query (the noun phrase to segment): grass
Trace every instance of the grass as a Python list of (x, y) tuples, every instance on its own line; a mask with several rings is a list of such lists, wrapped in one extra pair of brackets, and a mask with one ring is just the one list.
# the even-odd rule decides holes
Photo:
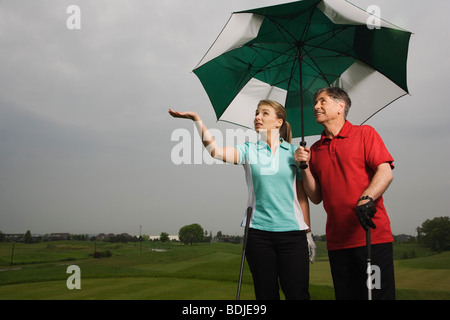
[[(186, 246), (179, 244), (158, 244), (158, 248), (166, 251), (154, 252), (154, 244), (147, 242), (140, 247), (138, 243), (118, 244), (68, 241), (31, 244), (15, 243), (13, 265), (10, 267), (12, 243), (0, 243), (0, 299), (17, 300), (150, 300), (234, 300), (236, 293), (242, 246), (233, 244), (225, 243), (202, 244), (191, 246)], [(397, 296), (399, 300), (450, 300), (450, 252), (436, 254), (415, 244), (396, 244), (394, 247)], [(315, 264), (311, 265), (310, 280), (310, 292), (312, 300), (333, 300), (334, 296), (330, 270), (324, 242), (317, 242), (318, 250)], [(81, 290), (69, 290), (66, 285), (66, 280), (71, 275), (66, 273), (68, 266), (74, 264), (81, 268)], [(251, 275), (247, 266), (245, 266), (241, 296), (241, 300), (254, 300), (254, 295)], [(91, 256), (95, 248), (102, 252), (111, 251), (111, 257), (96, 259)], [(408, 256), (416, 256), (411, 259), (402, 259)]]

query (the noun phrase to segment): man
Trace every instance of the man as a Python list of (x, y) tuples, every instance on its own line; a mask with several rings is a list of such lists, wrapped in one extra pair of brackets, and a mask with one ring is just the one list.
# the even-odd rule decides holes
[(300, 147), (296, 152), (296, 162), (306, 161), (309, 167), (302, 171), (305, 192), (314, 204), (322, 202), (327, 213), (327, 223), (326, 228), (327, 246), (336, 299), (341, 300), (367, 299), (368, 294), (367, 281), (367, 265), (366, 230), (372, 227), (372, 265), (379, 267), (381, 278), (381, 289), (376, 288), (372, 291), (373, 299), (395, 300), (395, 286), (392, 247), (393, 238), (382, 196), (393, 180), (393, 159), (377, 132), (371, 126), (353, 126), (346, 118), (352, 103), (347, 93), (339, 88), (323, 88), (316, 93), (314, 99), (314, 111), (316, 122), (325, 127), (320, 140), (310, 148)]

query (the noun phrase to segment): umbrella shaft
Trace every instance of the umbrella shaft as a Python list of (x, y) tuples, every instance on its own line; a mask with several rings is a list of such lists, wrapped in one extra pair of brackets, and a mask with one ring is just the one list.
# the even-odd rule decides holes
[(301, 48), (299, 48), (298, 56), (299, 70), (299, 74), (300, 94), (300, 99), (301, 119), (301, 133), (302, 143), (305, 143), (304, 126), (304, 114), (303, 95), (303, 83), (302, 66), (302, 62), (303, 58), (301, 54)]
[[(301, 140), (302, 138), (300, 145), (305, 148), (307, 144), (305, 140), (304, 129), (304, 114), (303, 97), (303, 93), (302, 86), (303, 82), (302, 69), (302, 62), (301, 47), (299, 46), (298, 58), (299, 68), (299, 73), (300, 93), (300, 100), (301, 120)], [(308, 168), (308, 166), (306, 162), (302, 161), (300, 165), (300, 169), (304, 170)]]

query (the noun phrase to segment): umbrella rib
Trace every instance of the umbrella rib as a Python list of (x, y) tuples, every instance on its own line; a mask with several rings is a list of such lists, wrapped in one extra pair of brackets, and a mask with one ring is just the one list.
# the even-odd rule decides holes
[[(315, 51), (313, 50), (321, 48), (319, 49), (325, 50), (352, 57), (352, 56), (347, 53), (351, 51), (353, 49), (351, 48), (345, 52), (339, 51), (333, 48), (323, 48), (322, 45), (328, 41), (334, 39), (332, 40), (337, 40), (343, 43), (343, 41), (337, 37), (335, 36), (338, 34), (346, 30), (346, 29), (352, 27), (350, 26), (345, 26), (338, 28), (334, 28), (333, 30), (328, 32), (329, 36), (329, 37), (324, 40), (320, 43), (316, 45), (307, 45), (313, 48), (310, 52)], [(326, 35), (326, 33), (325, 33), (309, 39), (306, 41), (309, 42), (317, 37)]]
[[(261, 51), (266, 51), (275, 53), (280, 55), (285, 55), (290, 56), (288, 53), (289, 51), (293, 49), (293, 47), (291, 47), (288, 49), (284, 51), (277, 51), (277, 50), (264, 47), (264, 43), (258, 43), (258, 45), (254, 44), (248, 45), (248, 47), (251, 47), (255, 48), (263, 50)], [(292, 44), (287, 42), (288, 43), (279, 42), (278, 44)], [(266, 43), (269, 44), (275, 44), (273, 43)], [(261, 46), (258, 46), (259, 45)]]
[(211, 50), (217, 42), (221, 35), (224, 31), (231, 20), (232, 16), (233, 15), (231, 15), (228, 20), (224, 27), (223, 26), (222, 30), (208, 50), (204, 55), (197, 65), (194, 69), (194, 70), (199, 67), (199, 66)]
[[(297, 40), (294, 35), (285, 28), (275, 20), (271, 17), (267, 17), (272, 23), (276, 28), (280, 34), (282, 34), (285, 39), (287, 42), (288, 43), (293, 43), (289, 41), (285, 35), (285, 33), (288, 35), (296, 42)], [(283, 30), (284, 32), (281, 31)]]
[(302, 40), (309, 31), (310, 25), (311, 27), (312, 17), (313, 15), (315, 10), (312, 10), (308, 19), (307, 24), (303, 30), (303, 34), (302, 34), (301, 38)]
[(309, 66), (315, 70), (318, 74), (318, 76), (320, 76), (324, 79), (327, 84), (330, 84), (330, 82), (327, 78), (325, 74), (320, 67), (312, 57), (309, 52), (305, 49), (307, 48), (303, 48), (305, 53), (305, 55), (309, 57), (312, 63), (313, 64), (309, 63), (310, 62), (305, 59), (303, 59), (303, 63), (304, 61)]
[[(266, 63), (260, 67), (259, 68), (254, 74), (260, 73), (260, 72), (272, 69), (284, 64), (287, 64), (289, 61), (281, 63), (274, 65), (270, 65), (270, 64), (281, 56), (286, 55), (292, 48), (287, 49), (285, 52), (278, 52), (274, 50), (271, 50), (266, 48), (260, 47), (260, 49), (271, 51), (275, 53), (279, 54), (279, 56), (277, 56)], [(254, 61), (258, 58), (256, 57), (255, 57)], [(260, 56), (260, 53), (258, 53), (258, 56)]]
[[(315, 69), (319, 76), (320, 76), (329, 84), (330, 82), (325, 74), (318, 65), (311, 54), (311, 52), (320, 47), (320, 45), (334, 38), (338, 34), (348, 28), (348, 26), (337, 28), (339, 29), (334, 28), (330, 33), (330, 37), (326, 39), (316, 46), (310, 46), (314, 49), (308, 51), (305, 44), (316, 37), (309, 39), (304, 42), (302, 40), (308, 33), (312, 21), (312, 17), (314, 14), (314, 10), (311, 11), (302, 35), (299, 41), (296, 37), (273, 18), (267, 17), (280, 33), (289, 44), (293, 44), (289, 40), (286, 35), (288, 35), (295, 41), (295, 45), (298, 49), (297, 54), (294, 58), (293, 54), (294, 61), (287, 61), (284, 63), (294, 62), (291, 71), (288, 87), (289, 88), (294, 75), (295, 66), (295, 59), (296, 60), (301, 60), (308, 64), (311, 68)], [(277, 67), (283, 63), (274, 66), (266, 67), (271, 63), (278, 58), (274, 58), (259, 69), (255, 74), (256, 74), (262, 71)], [(282, 55), (288, 55), (288, 52), (294, 48), (293, 47), (283, 52), (279, 52), (275, 50), (269, 49), (261, 45), (259, 49), (270, 51)], [(350, 56), (348, 53), (329, 49), (323, 49), (325, 50), (338, 53), (339, 55)], [(308, 63), (304, 57), (305, 54), (312, 62), (313, 64)]]
[[(355, 58), (348, 54), (351, 50), (350, 48), (347, 52), (343, 52), (332, 49), (324, 48), (321, 47), (322, 45), (331, 39), (336, 39), (342, 41), (335, 36), (343, 31), (349, 27), (345, 26), (337, 29), (335, 28), (329, 32), (330, 36), (319, 44), (315, 46), (309, 46), (313, 48), (311, 50), (307, 50), (306, 46), (303, 46), (303, 50), (305, 53), (305, 55), (309, 57), (312, 63), (307, 63), (309, 62), (305, 59), (302, 60), (309, 65), (309, 66), (317, 71), (318, 77), (320, 76), (324, 79), (327, 84), (331, 84), (326, 75), (321, 69), (319, 65), (316, 62), (311, 53), (316, 49), (320, 48), (324, 50), (337, 53), (340, 55)], [(308, 41), (316, 38), (316, 37), (308, 39)], [(326, 56), (321, 56), (321, 58), (326, 58)], [(328, 56), (335, 58), (338, 56)]]
[[(273, 18), (269, 16), (266, 16), (267, 19), (272, 22), (272, 23), (278, 30), (280, 34), (282, 34), (285, 39), (288, 43), (290, 43), (285, 34), (289, 35), (295, 43), (297, 46), (300, 40), (304, 38), (308, 31), (312, 21), (312, 17), (316, 8), (317, 5), (314, 5), (307, 9), (309, 10), (312, 9), (308, 18), (307, 17), (307, 22), (300, 39), (298, 39), (289, 31), (282, 25), (279, 23)], [(307, 11), (306, 9), (305, 12)], [(284, 32), (281, 31), (283, 30)]]
[(407, 93), (406, 93), (402, 95), (393, 100), (387, 104), (383, 107), (381, 108), (371, 115), (363, 122), (362, 121), (361, 125), (367, 124), (366, 123), (377, 114), (401, 98), (409, 94)]
[[(297, 62), (299, 66), (300, 69), (300, 63), (301, 63), (297, 58), (297, 56), (294, 61), (293, 66), (291, 69), (291, 72), (288, 83), (288, 92), (290, 87), (291, 87), (291, 83), (294, 78), (294, 73), (296, 69), (295, 65), (296, 65)], [(300, 91), (302, 88), (302, 83), (300, 83)]]
[[(297, 55), (287, 53), (294, 48), (294, 46), (282, 52), (272, 49), (266, 47), (261, 43), (258, 45), (252, 44), (251, 47), (257, 48), (261, 50), (269, 51), (275, 53), (279, 55), (262, 66), (253, 74), (257, 74), (271, 69), (275, 69), (284, 64), (289, 65), (287, 64), (293, 63), (293, 67), (291, 69), (289, 78), (285, 78), (271, 85), (277, 85), (284, 82), (288, 80), (288, 89), (291, 85), (291, 83), (294, 78), (294, 74), (296, 66), (298, 63)], [(317, 46), (309, 46), (313, 49), (309, 51), (306, 47), (310, 45), (303, 45), (302, 50), (304, 54), (302, 61), (306, 64), (311, 68), (317, 72), (315, 79), (306, 87), (307, 89), (311, 87), (317, 79), (321, 78), (329, 85), (331, 85), (329, 78), (338, 77), (337, 75), (329, 74), (325, 73), (316, 62), (314, 57), (311, 53), (314, 49), (319, 48), (320, 44)], [(292, 59), (290, 59), (278, 64), (269, 65), (274, 61), (280, 57), (278, 56), (291, 56)], [(348, 57), (352, 57), (351, 55), (345, 52), (340, 52), (335, 50), (329, 49), (322, 49), (329, 51), (334, 52), (340, 55)], [(335, 58), (336, 56), (331, 55), (329, 56), (321, 56), (321, 58)], [(330, 37), (322, 42), (321, 45), (327, 41), (333, 37)], [(284, 42), (280, 42), (281, 45)], [(260, 56), (259, 52), (257, 56)], [(336, 31), (335, 29), (333, 33)], [(339, 30), (342, 31), (343, 29)]]

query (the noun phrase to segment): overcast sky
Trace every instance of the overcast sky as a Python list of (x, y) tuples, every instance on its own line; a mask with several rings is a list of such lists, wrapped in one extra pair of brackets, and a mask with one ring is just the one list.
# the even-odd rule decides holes
[[(243, 168), (230, 165), (175, 165), (171, 158), (172, 149), (180, 143), (171, 139), (173, 131), (182, 128), (194, 133), (191, 121), (170, 118), (168, 108), (197, 111), (209, 127), (224, 130), (233, 126), (216, 121), (211, 105), (198, 79), (191, 72), (219, 34), (232, 12), (286, 2), (271, 0), (94, 0), (0, 0), (0, 230), (5, 233), (44, 233), (59, 232), (82, 233), (122, 233), (139, 234), (141, 224), (143, 234), (158, 235), (162, 232), (176, 234), (185, 224), (198, 223), (207, 231), (241, 235), (243, 231), (240, 225), (246, 205), (247, 193)], [(415, 229), (427, 219), (449, 215), (450, 159), (450, 137), (448, 91), (450, 80), (450, 47), (448, 40), (450, 2), (439, 0), (353, 0), (354, 4), (366, 9), (370, 5), (379, 5), (383, 19), (413, 32), (408, 63), (408, 84), (411, 95), (399, 100), (370, 120), (369, 124), (377, 129), (395, 159), (395, 180), (384, 196), (394, 234), (406, 233), (415, 235)], [(322, 206), (312, 205), (312, 227), (314, 234), (324, 234), (326, 215)], [(81, 10), (81, 30), (67, 29), (68, 5), (77, 4)], [(306, 140), (310, 146), (319, 137), (311, 137)]]

